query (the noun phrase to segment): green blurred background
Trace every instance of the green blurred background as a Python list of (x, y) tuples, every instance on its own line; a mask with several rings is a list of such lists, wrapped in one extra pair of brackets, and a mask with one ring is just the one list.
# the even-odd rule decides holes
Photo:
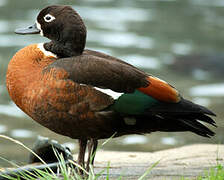
[[(77, 141), (56, 134), (41, 126), (20, 111), (11, 101), (8, 95), (5, 85), (5, 76), (8, 63), (15, 52), (27, 45), (33, 43), (45, 42), (49, 40), (37, 35), (33, 35), (21, 36), (14, 34), (14, 29), (34, 24), (38, 12), (47, 5), (56, 4), (62, 4), (71, 5), (83, 18), (88, 28), (87, 47), (96, 50), (118, 57), (172, 84), (181, 92), (183, 96), (195, 102), (208, 107), (217, 114), (216, 120), (219, 128), (210, 127), (218, 134), (211, 139), (203, 138), (188, 132), (178, 133), (164, 133), (158, 132), (145, 136), (134, 135), (113, 139), (102, 148), (106, 150), (127, 151), (152, 151), (175, 147), (195, 143), (213, 143), (224, 144), (224, 114), (223, 110), (224, 102), (224, 84), (223, 80), (224, 72), (224, 55), (223, 51), (224, 43), (224, 0), (153, 0), (75, 0), (71, 1), (61, 0), (0, 0), (0, 73), (1, 77), (0, 82), (0, 133), (12, 137), (21, 141), (30, 148), (39, 135), (52, 138), (66, 144), (75, 152), (78, 150)], [(0, 139), (0, 156), (17, 163), (20, 165), (26, 163), (29, 153), (21, 147), (7, 140)], [(0, 159), (0, 167), (5, 166), (11, 166), (4, 161)]]

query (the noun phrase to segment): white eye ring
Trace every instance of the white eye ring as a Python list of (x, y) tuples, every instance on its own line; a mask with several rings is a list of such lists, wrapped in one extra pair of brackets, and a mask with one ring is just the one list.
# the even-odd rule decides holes
[(56, 19), (55, 17), (50, 14), (48, 14), (44, 16), (45, 23), (46, 22), (51, 22)]

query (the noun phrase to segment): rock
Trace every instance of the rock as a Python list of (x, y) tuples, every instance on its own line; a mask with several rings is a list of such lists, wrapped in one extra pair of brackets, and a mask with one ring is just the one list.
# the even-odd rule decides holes
[(210, 144), (198, 144), (194, 145), (190, 145), (172, 149), (164, 150), (156, 152), (151, 153), (147, 152), (126, 152), (104, 151), (98, 151), (96, 155), (95, 163), (95, 167), (94, 169), (96, 173), (108, 167), (108, 162), (110, 162), (110, 175), (111, 179), (117, 179), (121, 175), (124, 177), (121, 179), (136, 179), (143, 175), (146, 170), (150, 167), (157, 162), (158, 163), (152, 170), (147, 177), (154, 180), (159, 180), (180, 179), (180, 177), (188, 177), (192, 178), (201, 175), (203, 175), (206, 170), (219, 164), (224, 165), (224, 145)]
[[(60, 144), (56, 141), (45, 137), (38, 137), (38, 138), (34, 144), (32, 151), (34, 152), (40, 157), (45, 161), (43, 162), (50, 163), (56, 162), (58, 161), (58, 157), (55, 154), (56, 151), (58, 154), (62, 154), (65, 161), (69, 160), (67, 159), (73, 160), (72, 157), (71, 150), (67, 147), (64, 146)], [(32, 163), (41, 162), (39, 158), (37, 157), (32, 153), (30, 153), (29, 161), (30, 165)], [(53, 149), (54, 147), (54, 151)]]

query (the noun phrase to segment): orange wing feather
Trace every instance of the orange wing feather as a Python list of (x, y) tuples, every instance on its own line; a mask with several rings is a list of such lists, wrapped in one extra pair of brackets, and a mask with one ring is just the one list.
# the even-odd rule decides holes
[(149, 81), (149, 85), (147, 87), (139, 88), (137, 89), (140, 91), (158, 100), (166, 102), (176, 103), (180, 101), (180, 95), (178, 91), (173, 87), (164, 81), (152, 76), (150, 76), (146, 79)]

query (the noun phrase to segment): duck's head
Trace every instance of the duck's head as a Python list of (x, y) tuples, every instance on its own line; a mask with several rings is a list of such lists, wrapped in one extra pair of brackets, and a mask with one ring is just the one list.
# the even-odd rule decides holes
[(39, 34), (53, 41), (44, 44), (45, 49), (54, 53), (61, 57), (67, 57), (82, 54), (85, 46), (86, 38), (86, 28), (81, 18), (78, 13), (69, 6), (65, 6), (53, 5), (54, 6), (49, 6), (40, 11), (37, 17), (35, 24), (26, 28), (22, 28), (15, 30), (15, 33), (24, 35), (27, 34)]

